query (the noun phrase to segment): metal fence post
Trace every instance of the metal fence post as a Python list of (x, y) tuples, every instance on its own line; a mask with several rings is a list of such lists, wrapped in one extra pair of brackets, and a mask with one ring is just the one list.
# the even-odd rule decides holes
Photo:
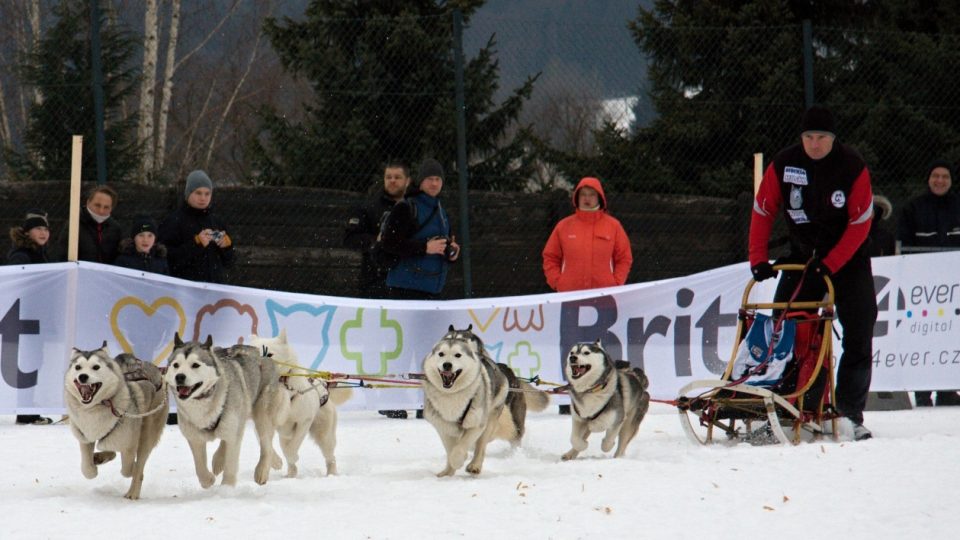
[(811, 20), (807, 19), (802, 21), (803, 44), (804, 81), (805, 109), (811, 107), (814, 103), (813, 59), (812, 36), (812, 25)]
[(463, 44), (463, 23), (462, 14), (459, 8), (453, 8), (453, 15), (454, 59), (455, 71), (455, 94), (457, 134), (457, 165), (459, 180), (460, 230), (460, 243), (461, 247), (460, 260), (463, 267), (464, 283), (464, 298), (472, 297), (471, 261), (470, 256), (468, 177), (467, 164), (465, 114)]
[(104, 122), (104, 101), (100, 33), (100, 19), (99, 0), (90, 0), (91, 7), (90, 11), (91, 19), (91, 34), (90, 39), (91, 51), (92, 90), (94, 102), (95, 151), (96, 153), (97, 183), (103, 185), (106, 181), (106, 164)]

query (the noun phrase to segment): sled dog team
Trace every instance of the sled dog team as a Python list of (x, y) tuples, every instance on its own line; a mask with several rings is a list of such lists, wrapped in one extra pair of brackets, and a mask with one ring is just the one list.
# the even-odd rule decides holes
[[(105, 344), (93, 351), (73, 350), (64, 379), (64, 394), (72, 433), (80, 443), (82, 473), (88, 480), (97, 476), (98, 466), (120, 455), (122, 476), (132, 479), (125, 498), (139, 499), (146, 460), (159, 441), (168, 413), (167, 390), (176, 401), (179, 429), (189, 444), (199, 485), (208, 489), (222, 473), (222, 485), (236, 485), (240, 448), (246, 422), (252, 418), (261, 453), (253, 474), (257, 484), (266, 484), (271, 469), (281, 469), (283, 461), (273, 447), (274, 434), (278, 434), (289, 477), (296, 477), (299, 448), (309, 434), (324, 455), (327, 474), (336, 474), (336, 407), (351, 398), (351, 388), (335, 388), (298, 367), (295, 353), (282, 331), (276, 338), (250, 337), (247, 342), (226, 348), (214, 347), (210, 336), (205, 342), (183, 342), (178, 333), (164, 373), (156, 366), (125, 353), (111, 358)], [(424, 418), (437, 430), (446, 453), (445, 467), (436, 476), (452, 476), (473, 455), (465, 470), (474, 475), (481, 473), (487, 443), (501, 438), (518, 447), (524, 434), (526, 410), (543, 411), (549, 403), (548, 394), (517, 378), (511, 368), (492, 359), (471, 327), (458, 331), (452, 325), (423, 361)], [(642, 370), (613, 361), (598, 342), (575, 344), (563, 362), (572, 408), (571, 448), (561, 459), (570, 460), (586, 449), (590, 432), (604, 432), (601, 449), (608, 453), (617, 444), (615, 458), (623, 455), (649, 407), (648, 381)], [(206, 443), (218, 440), (219, 444), (208, 463)]]

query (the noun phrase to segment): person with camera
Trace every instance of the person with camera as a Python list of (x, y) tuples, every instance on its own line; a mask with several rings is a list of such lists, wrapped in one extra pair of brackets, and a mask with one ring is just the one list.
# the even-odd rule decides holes
[(224, 223), (211, 209), (213, 185), (208, 175), (202, 170), (194, 170), (186, 177), (185, 202), (162, 222), (157, 235), (158, 242), (166, 246), (171, 276), (196, 281), (215, 283), (226, 283), (225, 270), (233, 265), (234, 257), (233, 243)]
[(428, 300), (438, 298), (445, 285), (449, 264), (457, 260), (460, 253), (460, 247), (451, 233), (453, 229), (448, 216), (441, 204), (439, 198), (443, 185), (444, 168), (437, 160), (427, 158), (420, 164), (415, 183), (411, 185), (406, 196), (390, 213), (384, 225), (382, 240), (384, 251), (399, 256), (399, 261), (387, 274), (388, 297), (394, 299)]

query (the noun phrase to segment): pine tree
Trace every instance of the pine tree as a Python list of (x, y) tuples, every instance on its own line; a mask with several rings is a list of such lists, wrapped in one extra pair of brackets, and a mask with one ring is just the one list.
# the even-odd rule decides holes
[[(252, 148), (260, 182), (267, 184), (305, 185), (359, 189), (380, 173), (380, 164), (388, 159), (401, 159), (414, 164), (430, 155), (444, 163), (449, 181), (455, 179), (456, 137), (454, 59), (452, 51), (452, 9), (458, 4), (467, 19), (484, 0), (438, 3), (432, 0), (386, 0), (363, 2), (313, 0), (307, 9), (304, 21), (268, 19), (263, 28), (286, 70), (310, 83), (317, 99), (304, 107), (304, 121), (295, 123), (268, 109), (261, 110), (262, 132)], [(529, 175), (524, 130), (508, 135), (533, 87), (533, 77), (498, 104), (494, 100), (500, 85), (493, 37), (465, 66), (465, 104), (470, 182), (473, 189), (518, 189)]]
[[(83, 135), (83, 178), (95, 178), (96, 170), (90, 36), (89, 2), (85, 0), (65, 0), (54, 8), (56, 23), (45, 32), (36, 51), (22, 60), (20, 67), (22, 81), (38, 90), (42, 99), (31, 105), (28, 125), (24, 134), (25, 152), (6, 151), (5, 158), (14, 177), (19, 179), (68, 180), (70, 176), (72, 135)], [(136, 139), (136, 115), (123, 113), (123, 101), (132, 96), (136, 88), (138, 70), (132, 61), (138, 41), (134, 35), (124, 28), (108, 24), (106, 14), (101, 10), (101, 50), (104, 97), (104, 127), (108, 176), (111, 182), (117, 182), (130, 177), (137, 169), (140, 149)]]

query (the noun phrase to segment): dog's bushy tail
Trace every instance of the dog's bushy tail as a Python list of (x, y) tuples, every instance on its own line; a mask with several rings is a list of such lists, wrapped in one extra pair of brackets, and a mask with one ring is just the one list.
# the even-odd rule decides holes
[(528, 410), (536, 412), (540, 412), (546, 409), (550, 401), (549, 396), (546, 392), (538, 390), (528, 383), (523, 381), (519, 381), (526, 404)]
[(331, 386), (329, 388), (330, 402), (336, 406), (340, 406), (350, 400), (353, 396), (353, 391), (351, 387)]

